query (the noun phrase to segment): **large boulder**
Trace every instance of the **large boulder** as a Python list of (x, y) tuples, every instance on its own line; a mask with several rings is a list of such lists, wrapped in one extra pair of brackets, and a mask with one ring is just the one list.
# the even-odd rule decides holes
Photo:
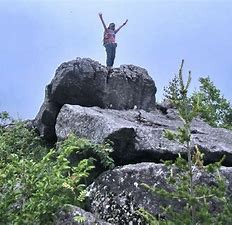
[[(54, 225), (114, 225), (97, 218), (91, 213), (84, 210), (76, 206), (70, 205), (66, 205), (57, 213), (56, 218), (56, 222), (55, 220)], [(84, 221), (82, 222), (77, 222), (79, 221), (75, 218), (79, 218), (77, 217), (82, 217)]]
[(93, 60), (84, 58), (76, 58), (78, 59), (61, 64), (56, 71), (55, 76), (49, 85), (46, 86), (45, 99), (35, 120), (35, 124), (41, 135), (48, 140), (54, 140), (55, 136), (54, 129), (57, 115), (63, 104), (72, 104), (90, 107), (91, 106), (97, 106), (103, 108), (109, 108), (122, 110), (135, 108), (147, 110), (151, 110), (155, 109), (155, 101), (156, 87), (154, 82), (145, 69), (132, 65), (123, 65), (118, 68), (114, 68), (110, 74), (106, 68), (106, 67)]
[[(176, 158), (179, 152), (185, 157), (186, 155), (186, 148), (176, 141), (170, 141), (164, 137), (163, 132), (166, 129), (174, 130), (183, 125), (175, 110), (171, 109), (167, 110), (166, 114), (162, 113), (158, 110), (150, 112), (142, 110), (124, 110), (102, 109), (98, 107), (84, 107), (65, 104), (62, 108), (57, 118), (56, 129), (56, 134), (59, 140), (65, 139), (70, 133), (74, 133), (79, 137), (87, 138), (96, 143), (101, 143), (108, 139), (114, 142), (114, 148), (113, 157), (117, 165), (147, 161), (160, 162), (160, 160), (171, 160)], [(205, 155), (204, 159), (207, 164), (212, 162), (219, 161), (225, 155), (226, 157), (223, 164), (227, 166), (232, 166), (232, 131), (221, 128), (213, 128), (206, 123), (199, 119), (194, 119), (191, 127), (192, 139), (192, 149), (196, 144)]]
[[(163, 214), (162, 208), (171, 204), (171, 205), (177, 209), (183, 208), (183, 202), (176, 201), (172, 201), (169, 199), (165, 199), (157, 194), (153, 193), (140, 184), (144, 183), (149, 185), (149, 186), (167, 190), (168, 191), (174, 191), (172, 186), (168, 183), (166, 178), (169, 176), (170, 172), (167, 167), (161, 164), (149, 163), (138, 163), (140, 164), (128, 165), (116, 168), (110, 171), (105, 172), (97, 178), (93, 184), (88, 187), (89, 192), (88, 195), (88, 202), (87, 209), (93, 213), (96, 216), (110, 222), (120, 225), (144, 225), (146, 224), (140, 216), (135, 212), (140, 208), (144, 208), (153, 215), (166, 217), (167, 215)], [(199, 183), (203, 183), (207, 185), (216, 185), (214, 177), (196, 169), (193, 176), (194, 184)], [(229, 188), (229, 195), (232, 195), (232, 168), (222, 167), (221, 169), (221, 173), (225, 178), (226, 183)], [(214, 207), (212, 213), (218, 212), (220, 209), (217, 204), (213, 203)]]

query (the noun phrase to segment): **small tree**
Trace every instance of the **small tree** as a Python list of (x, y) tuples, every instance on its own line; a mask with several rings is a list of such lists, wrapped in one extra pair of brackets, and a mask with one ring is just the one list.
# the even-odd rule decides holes
[[(172, 192), (153, 187), (143, 184), (148, 189), (164, 198), (175, 201), (184, 203), (181, 209), (176, 209), (170, 206), (166, 208), (163, 208), (166, 219), (162, 220), (155, 217), (144, 209), (139, 209), (139, 214), (143, 216), (150, 225), (163, 224), (183, 224), (187, 225), (206, 224), (224, 224), (228, 225), (232, 223), (231, 214), (232, 216), (232, 206), (226, 192), (227, 188), (223, 179), (220, 174), (219, 169), (222, 161), (206, 166), (203, 165), (203, 156), (197, 146), (195, 147), (195, 151), (192, 151), (190, 126), (193, 119), (198, 115), (200, 103), (200, 98), (199, 94), (193, 101), (188, 95), (188, 89), (191, 79), (191, 71), (189, 74), (186, 85), (184, 83), (182, 73), (184, 61), (183, 59), (179, 70), (178, 79), (175, 80), (174, 85), (177, 89), (172, 92), (177, 94), (172, 94), (170, 99), (176, 108), (180, 117), (183, 122), (183, 126), (178, 128), (177, 132), (166, 130), (164, 135), (170, 140), (177, 140), (184, 145), (187, 153), (187, 161), (179, 155), (174, 165), (170, 162), (165, 162), (170, 171), (170, 174), (167, 180), (168, 184), (172, 186), (175, 191)], [(203, 173), (212, 173), (214, 178), (216, 185), (208, 186), (203, 183), (194, 183), (193, 178), (195, 172), (200, 171)], [(211, 205), (215, 203), (220, 204), (220, 211), (212, 214)], [(217, 170), (217, 175), (213, 174)]]
[(169, 100), (171, 101), (175, 101), (179, 99), (180, 99), (181, 96), (179, 88), (178, 89), (179, 84), (179, 80), (177, 75), (174, 76), (174, 77), (169, 83), (167, 87), (164, 87), (164, 97)]

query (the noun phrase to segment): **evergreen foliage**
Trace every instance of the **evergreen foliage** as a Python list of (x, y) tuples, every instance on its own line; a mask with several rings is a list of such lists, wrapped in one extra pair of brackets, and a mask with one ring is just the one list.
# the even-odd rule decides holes
[[(165, 162), (166, 165), (170, 172), (166, 184), (172, 187), (173, 191), (161, 189), (144, 184), (142, 185), (144, 186), (155, 194), (160, 196), (163, 198), (173, 202), (167, 207), (163, 207), (163, 214), (157, 217), (148, 212), (144, 209), (140, 209), (138, 213), (143, 216), (150, 225), (160, 224), (179, 225), (215, 224), (228, 225), (232, 224), (232, 207), (231, 200), (228, 196), (227, 187), (223, 178), (220, 174), (220, 167), (223, 159), (219, 162), (205, 166), (203, 162), (203, 155), (196, 145), (194, 151), (191, 150), (191, 137), (190, 126), (192, 119), (198, 115), (200, 104), (200, 98), (198, 97), (193, 100), (188, 96), (188, 89), (191, 79), (191, 75), (190, 71), (186, 85), (184, 83), (182, 73), (184, 60), (181, 62), (178, 79), (175, 80), (174, 85), (178, 90), (171, 93), (178, 93), (178, 95), (172, 95), (172, 98), (169, 98), (175, 106), (183, 122), (183, 126), (179, 128), (176, 132), (166, 130), (164, 135), (171, 140), (177, 140), (184, 145), (188, 156), (187, 161), (180, 156), (177, 159), (174, 164), (169, 161)], [(208, 185), (205, 183), (198, 183), (194, 182), (194, 174), (199, 173), (204, 174), (214, 179), (214, 185)], [(177, 204), (181, 203), (182, 207), (178, 208)]]
[(178, 80), (178, 76), (176, 74), (173, 79), (170, 81), (168, 86), (166, 87), (164, 87), (164, 97), (169, 100), (172, 101), (177, 100), (181, 97), (180, 94), (178, 86), (179, 84)]

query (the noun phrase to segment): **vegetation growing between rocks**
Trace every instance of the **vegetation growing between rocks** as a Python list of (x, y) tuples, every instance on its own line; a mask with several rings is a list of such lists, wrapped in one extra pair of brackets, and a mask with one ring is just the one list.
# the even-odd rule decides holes
[[(187, 161), (180, 156), (177, 159), (174, 164), (168, 161), (165, 163), (170, 172), (166, 181), (173, 191), (161, 189), (143, 184), (144, 186), (155, 194), (172, 202), (168, 207), (163, 207), (163, 213), (155, 216), (148, 212), (144, 209), (140, 209), (138, 213), (143, 216), (150, 225), (161, 224), (183, 224), (187, 225), (206, 224), (219, 224), (228, 225), (232, 223), (232, 207), (231, 200), (227, 194), (227, 187), (224, 179), (219, 170), (223, 159), (219, 162), (205, 166), (203, 162), (203, 155), (196, 145), (194, 152), (191, 148), (191, 138), (190, 125), (192, 120), (200, 113), (203, 106), (201, 103), (202, 96), (199, 94), (195, 94), (194, 97), (188, 97), (188, 89), (191, 79), (191, 72), (189, 72), (188, 80), (185, 86), (182, 75), (183, 65), (184, 61), (182, 61), (178, 75), (173, 81), (171, 88), (168, 89), (167, 95), (169, 99), (176, 108), (184, 125), (175, 132), (168, 130), (165, 131), (165, 136), (170, 140), (177, 140), (185, 146), (187, 153)], [(208, 185), (203, 182), (198, 182), (194, 181), (194, 175), (200, 173), (213, 180), (212, 184)], [(209, 80), (204, 80), (204, 82), (209, 82)]]
[(88, 139), (82, 138), (77, 138), (75, 134), (70, 134), (67, 140), (64, 141), (61, 145), (61, 150), (66, 148), (70, 148), (75, 154), (76, 160), (78, 160), (91, 157), (98, 161), (104, 168), (105, 169), (112, 169), (115, 167), (113, 159), (110, 157), (110, 153), (113, 151), (112, 144), (113, 143), (107, 142), (106, 142), (102, 144), (95, 144), (91, 143)]
[(0, 224), (53, 224), (56, 212), (66, 204), (71, 204), (79, 206), (83, 206), (86, 193), (85, 187), (85, 182), (93, 168), (95, 160), (89, 152), (88, 157), (81, 157), (74, 162), (70, 163), (70, 155), (77, 152), (85, 156), (84, 152), (89, 149), (96, 153), (104, 167), (109, 167), (113, 166), (113, 160), (107, 155), (111, 148), (108, 144), (102, 145), (94, 145), (87, 140), (79, 139), (72, 135), (65, 141), (61, 144), (58, 150), (47, 148), (34, 131), (28, 129), (25, 123), (21, 121), (13, 121), (6, 112), (0, 113)]

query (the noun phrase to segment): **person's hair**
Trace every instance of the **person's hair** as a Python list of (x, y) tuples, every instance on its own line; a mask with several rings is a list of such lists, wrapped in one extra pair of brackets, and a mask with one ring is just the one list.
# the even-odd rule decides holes
[(110, 23), (108, 27), (108, 29), (112, 26), (116, 27), (115, 26), (115, 23)]

